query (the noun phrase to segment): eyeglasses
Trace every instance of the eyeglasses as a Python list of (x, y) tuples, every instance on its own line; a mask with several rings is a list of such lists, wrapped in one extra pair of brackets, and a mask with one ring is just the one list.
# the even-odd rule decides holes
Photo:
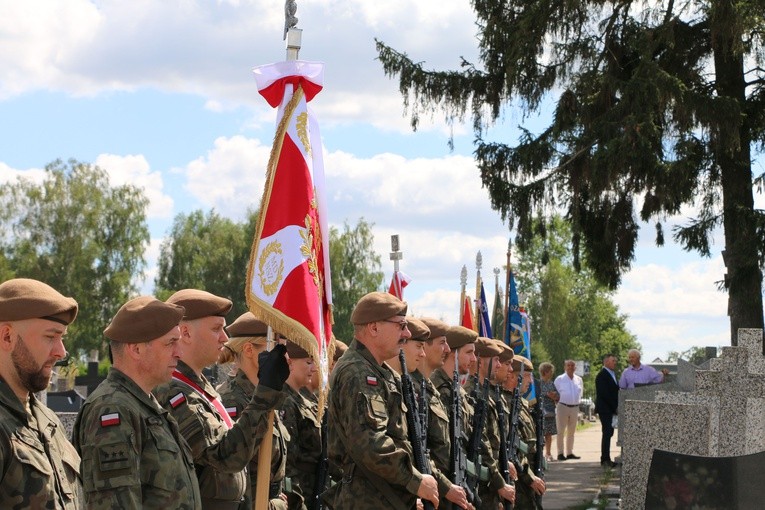
[(396, 324), (400, 325), (399, 326), (401, 331), (405, 330), (408, 326), (408, 322), (406, 321), (405, 321), (384, 320), (380, 322), (386, 322)]

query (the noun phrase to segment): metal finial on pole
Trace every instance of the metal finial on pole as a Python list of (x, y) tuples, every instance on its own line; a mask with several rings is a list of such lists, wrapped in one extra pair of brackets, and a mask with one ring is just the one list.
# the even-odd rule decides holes
[(461, 290), (459, 308), (459, 325), (463, 325), (464, 312), (465, 306), (467, 278), (467, 270), (466, 265), (463, 265), (460, 274), (460, 286)]
[(482, 259), (482, 255), (479, 249), (476, 258), (476, 268), (477, 272), (476, 277), (476, 292), (474, 300), (475, 304), (475, 313), (474, 328), (476, 332), (480, 332), (480, 325), (481, 310), (480, 308), (481, 296), (482, 276), (481, 278)]
[(286, 41), (286, 60), (291, 61), (297, 60), (299, 52), (301, 48), (302, 30), (297, 28), (298, 19), (295, 15), (297, 8), (297, 4), (295, 0), (285, 0), (285, 13), (284, 38)]

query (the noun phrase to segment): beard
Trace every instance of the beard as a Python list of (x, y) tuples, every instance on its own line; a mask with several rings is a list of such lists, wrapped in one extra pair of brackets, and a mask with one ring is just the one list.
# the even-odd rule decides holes
[(11, 359), (15, 367), (22, 386), (31, 392), (38, 392), (47, 389), (50, 379), (50, 372), (45, 374), (43, 365), (37, 365), (31, 352), (27, 347), (20, 335), (17, 338), (17, 344), (11, 354)]

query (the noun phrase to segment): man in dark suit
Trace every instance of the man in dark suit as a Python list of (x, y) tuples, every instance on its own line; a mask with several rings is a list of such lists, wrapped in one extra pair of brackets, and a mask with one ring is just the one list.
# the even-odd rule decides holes
[(596, 377), (595, 381), (596, 389), (596, 396), (595, 409), (598, 415), (602, 425), (601, 456), (601, 465), (612, 468), (617, 465), (612, 460), (610, 456), (610, 443), (614, 432), (613, 423), (613, 417), (618, 414), (618, 396), (619, 388), (614, 370), (615, 370), (617, 359), (613, 354), (607, 354), (603, 360), (603, 367)]

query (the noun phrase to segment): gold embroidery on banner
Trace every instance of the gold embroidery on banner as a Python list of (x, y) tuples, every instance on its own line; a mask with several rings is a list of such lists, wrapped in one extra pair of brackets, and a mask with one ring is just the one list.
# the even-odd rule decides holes
[(305, 153), (310, 156), (311, 152), (310, 142), (308, 134), (308, 116), (307, 112), (301, 112), (296, 118), (296, 128), (298, 136), (303, 146)]
[(301, 254), (306, 257), (309, 272), (313, 277), (314, 283), (321, 294), (322, 290), (322, 279), (323, 275), (320, 274), (318, 264), (317, 253), (321, 253), (321, 238), (320, 225), (313, 218), (318, 216), (316, 197), (316, 191), (314, 188), (310, 204), (312, 215), (310, 213), (305, 216), (305, 228), (300, 230), (300, 234), (303, 241), (301, 248)]
[(274, 295), (283, 279), (284, 265), (284, 261), (281, 255), (283, 253), (281, 245), (278, 241), (271, 241), (264, 249), (261, 253), (258, 261), (259, 273), (259, 279), (263, 292), (268, 296)]

